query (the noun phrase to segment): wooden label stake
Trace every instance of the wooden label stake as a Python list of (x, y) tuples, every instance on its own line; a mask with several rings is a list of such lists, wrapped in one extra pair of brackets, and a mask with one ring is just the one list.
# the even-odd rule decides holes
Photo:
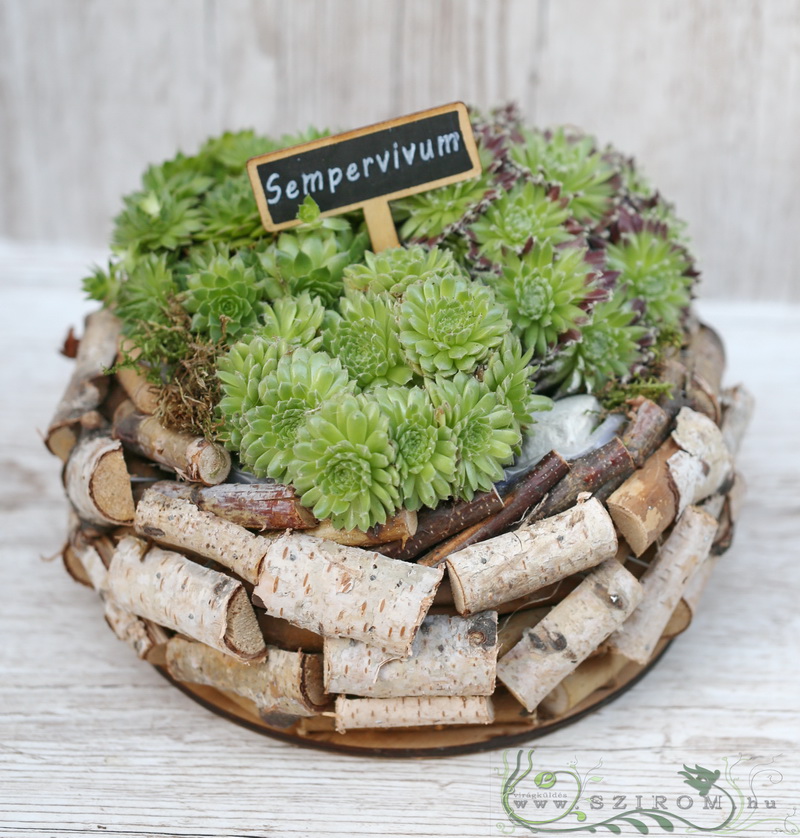
[(399, 245), (388, 201), (475, 177), (481, 173), (481, 165), (466, 106), (457, 102), (253, 158), (246, 165), (264, 226), (268, 231), (276, 231), (299, 225), (298, 210), (306, 196), (311, 195), (325, 217), (357, 209), (363, 209), (374, 252)]

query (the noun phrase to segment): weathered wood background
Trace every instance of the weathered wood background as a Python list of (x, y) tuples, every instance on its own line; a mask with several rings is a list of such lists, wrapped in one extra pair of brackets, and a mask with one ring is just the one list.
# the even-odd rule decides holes
[(337, 0), (0, 0), (0, 236), (26, 240), (53, 240), (100, 244), (106, 240), (122, 193), (135, 187), (144, 164), (171, 155), (178, 146), (189, 152), (211, 132), (249, 126), (278, 135), (311, 124), (347, 129), (458, 98), (484, 106), (517, 99), (532, 122), (580, 124), (635, 155), (690, 224), (705, 280), (703, 296), (800, 300), (800, 202), (795, 197), (800, 177), (800, 1), (789, 0)]

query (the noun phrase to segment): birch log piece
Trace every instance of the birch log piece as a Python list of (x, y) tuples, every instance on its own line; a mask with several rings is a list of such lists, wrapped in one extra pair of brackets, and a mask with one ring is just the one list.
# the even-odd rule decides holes
[(73, 549), (94, 589), (99, 595), (103, 603), (106, 622), (118, 638), (129, 645), (140, 658), (149, 660), (156, 649), (165, 645), (168, 639), (168, 635), (163, 628), (150, 621), (140, 618), (114, 601), (108, 590), (108, 569), (100, 552), (92, 541), (83, 537), (80, 532), (72, 540)]
[(628, 620), (609, 638), (609, 649), (641, 664), (646, 663), (652, 655), (658, 642), (690, 579), (708, 555), (717, 529), (717, 520), (699, 507), (689, 506), (681, 516), (653, 562), (640, 579), (643, 592), (641, 603)]
[(134, 537), (126, 537), (118, 544), (109, 568), (108, 589), (113, 599), (122, 607), (139, 616), (179, 632), (241, 660), (257, 660), (264, 657), (266, 649), (254, 612), (242, 583), (214, 570), (204, 568), (179, 554), (154, 547), (148, 550), (144, 542)]
[(533, 628), (527, 630), (518, 644), (498, 662), (497, 676), (528, 711), (532, 712), (545, 697), (604, 641), (635, 609), (642, 597), (642, 589), (636, 578), (614, 559), (609, 559), (585, 578), (580, 585)]
[[(139, 412), (150, 415), (154, 414), (157, 410), (159, 405), (157, 388), (136, 368), (132, 366), (119, 366), (116, 371), (116, 378), (127, 396)], [(123, 356), (118, 356), (118, 363), (123, 362)]]
[(586, 492), (593, 493), (604, 485), (618, 478), (623, 479), (632, 473), (635, 467), (633, 459), (619, 438), (615, 437), (608, 443), (578, 458), (570, 463), (570, 470), (554, 487), (543, 501), (528, 518), (529, 522), (551, 517), (567, 509), (574, 505), (579, 495)]
[(164, 427), (154, 417), (138, 412), (132, 402), (124, 402), (114, 415), (113, 435), (134, 452), (168, 467), (186, 480), (212, 485), (223, 482), (229, 473), (231, 465), (230, 455), (222, 446), (201, 437), (196, 437)]
[(636, 468), (640, 468), (646, 460), (664, 441), (668, 435), (671, 422), (671, 417), (664, 409), (649, 399), (639, 397), (631, 402), (631, 410), (629, 414), (629, 423), (621, 437), (621, 441), (632, 457)]
[(326, 638), (324, 648), (324, 683), (328, 692), (382, 698), (410, 696), (467, 696), (490, 695), (494, 692), (497, 651), (497, 612), (484, 612), (469, 618), (430, 615), (425, 618), (414, 640), (409, 657), (401, 659), (379, 648), (352, 639)]
[(690, 502), (696, 503), (712, 495), (732, 473), (732, 460), (719, 427), (705, 415), (684, 406), (678, 413), (672, 437), (684, 452), (700, 460), (703, 465), (703, 477), (697, 481)]
[(380, 698), (350, 698), (338, 696), (335, 705), (335, 722), (337, 732), (344, 733), (348, 730), (363, 728), (384, 728), (441, 725), (465, 725), (490, 724), (495, 720), (491, 698), (485, 696), (471, 697), (438, 696), (426, 697)]
[(316, 538), (329, 540), (346, 546), (365, 547), (377, 546), (398, 541), (403, 544), (416, 532), (417, 524), (417, 512), (402, 509), (389, 517), (385, 523), (376, 525), (370, 528), (365, 532), (355, 529), (347, 531), (334, 528), (329, 519), (323, 521), (308, 530), (305, 534)]
[(457, 500), (441, 504), (432, 510), (421, 510), (417, 516), (417, 526), (415, 534), (404, 542), (400, 540), (382, 545), (380, 551), (383, 555), (404, 560), (414, 560), (432, 546), (465, 529), (483, 521), (489, 516), (501, 510), (504, 504), (500, 495), (494, 491), (478, 494), (470, 501)]
[(719, 397), (722, 377), (726, 361), (724, 347), (718, 334), (706, 324), (700, 324), (692, 336), (684, 354), (684, 361), (689, 374), (686, 385), (687, 403), (694, 409), (701, 412), (718, 425), (721, 418), (720, 402)]
[(503, 508), (479, 522), (467, 528), (441, 544), (421, 559), (418, 563), (434, 567), (445, 560), (447, 556), (470, 545), (492, 538), (522, 521), (529, 510), (538, 506), (551, 488), (562, 480), (569, 471), (569, 464), (554, 450), (545, 455), (528, 475), (521, 479), (519, 483), (503, 500)]
[(292, 487), (280, 484), (260, 483), (245, 484), (224, 483), (213, 486), (194, 486), (189, 499), (200, 509), (247, 528), (261, 530), (308, 529), (317, 525), (317, 521), (309, 510), (301, 505)]
[(70, 454), (64, 473), (64, 482), (67, 495), (81, 519), (102, 526), (128, 523), (133, 520), (134, 506), (130, 482), (120, 442), (103, 433), (88, 435), (76, 445)]
[(166, 656), (167, 669), (172, 677), (183, 682), (201, 684), (232, 692), (253, 702), (262, 714), (278, 713), (296, 717), (315, 716), (331, 702), (323, 689), (321, 656), (267, 647), (266, 661), (246, 664), (203, 644), (176, 635), (167, 643)]
[(498, 642), (497, 657), (501, 658), (520, 641), (525, 630), (531, 628), (540, 622), (551, 611), (550, 607), (537, 607), (514, 612), (498, 619)]
[(72, 376), (51, 420), (45, 439), (46, 444), (50, 451), (65, 462), (78, 440), (80, 433), (81, 419), (84, 415), (97, 410), (109, 389), (109, 377), (106, 372), (114, 363), (121, 322), (107, 310), (102, 309), (86, 317), (84, 334), (79, 345)]
[(586, 659), (570, 674), (565, 677), (540, 703), (539, 710), (553, 717), (561, 717), (568, 713), (597, 690), (613, 682), (625, 666), (631, 662), (623, 656), (607, 653)]
[(136, 507), (134, 526), (137, 533), (164, 546), (190, 551), (200, 556), (211, 559), (234, 572), (239, 577), (253, 584), (257, 583), (262, 567), (265, 554), (270, 544), (270, 539), (255, 535), (246, 529), (211, 513), (200, 510), (188, 499), (175, 496), (176, 487), (180, 491), (180, 484), (161, 482), (147, 489)]
[(633, 551), (639, 557), (666, 529), (676, 518), (678, 507), (678, 495), (668, 463), (669, 459), (680, 450), (674, 440), (669, 438), (647, 460), (642, 468), (636, 471), (608, 498), (607, 506), (614, 523)]
[(615, 530), (610, 517), (599, 501), (590, 499), (556, 515), (467, 548), (450, 556), (447, 563), (455, 606), (459, 613), (466, 614), (493, 608), (509, 600), (525, 596), (563, 578), (595, 566), (615, 555), (618, 544)]
[(352, 638), (378, 646), (401, 656), (409, 654), (414, 637), (432, 602), (443, 575), (443, 569), (428, 568), (388, 558), (374, 552), (317, 539), (298, 533), (291, 533), (272, 541), (265, 556), (262, 573), (253, 593), (253, 599), (269, 613), (321, 635)]
[(746, 430), (751, 420), (755, 404), (752, 394), (741, 384), (726, 390), (723, 394), (723, 404), (724, 408), (723, 419), (721, 427), (724, 441), (731, 454), (737, 455)]

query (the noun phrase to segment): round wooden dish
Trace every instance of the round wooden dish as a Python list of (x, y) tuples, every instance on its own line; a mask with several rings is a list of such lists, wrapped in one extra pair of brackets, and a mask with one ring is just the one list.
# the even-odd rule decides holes
[(320, 716), (299, 720), (285, 728), (272, 724), (261, 717), (254, 703), (233, 693), (206, 686), (181, 682), (173, 678), (165, 667), (156, 665), (157, 671), (171, 683), (203, 707), (230, 721), (255, 732), (275, 739), (308, 748), (339, 752), (344, 754), (376, 757), (444, 757), (509, 747), (544, 736), (579, 720), (613, 701), (631, 688), (655, 666), (672, 643), (671, 638), (663, 637), (653, 658), (645, 665), (628, 662), (609, 683), (595, 690), (587, 697), (565, 712), (555, 715), (527, 714), (505, 689), (494, 694), (495, 720), (491, 725), (450, 726), (357, 730), (342, 734), (335, 731), (332, 716)]

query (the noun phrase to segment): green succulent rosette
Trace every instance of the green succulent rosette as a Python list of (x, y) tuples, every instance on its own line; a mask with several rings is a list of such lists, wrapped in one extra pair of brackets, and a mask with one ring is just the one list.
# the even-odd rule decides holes
[(216, 241), (223, 242), (232, 249), (248, 246), (270, 235), (264, 229), (249, 179), (246, 172), (228, 177), (208, 192), (203, 203), (201, 213), (201, 227), (197, 233), (197, 238), (202, 241)]
[(364, 255), (364, 264), (349, 265), (345, 270), (343, 277), (346, 290), (366, 292), (387, 292), (396, 297), (401, 296), (409, 286), (415, 282), (433, 277), (463, 273), (450, 251), (437, 247), (427, 248), (420, 245), (410, 245), (406, 247), (390, 248), (377, 254), (367, 251)]
[(456, 446), (453, 440), (453, 432), (444, 422), (440, 413), (435, 410), (428, 393), (420, 387), (376, 388), (373, 394), (382, 411), (389, 419), (390, 437), (396, 447), (396, 466), (398, 471), (402, 506), (414, 511), (424, 506), (433, 508), (442, 500), (450, 497), (455, 477), (456, 459)]
[(198, 156), (207, 170), (218, 177), (225, 174), (241, 174), (250, 158), (269, 153), (283, 147), (281, 143), (276, 142), (270, 138), (257, 134), (253, 129), (246, 129), (236, 132), (225, 132), (221, 135), (211, 138), (201, 147)]
[(525, 348), (533, 351), (536, 358), (545, 358), (564, 336), (575, 333), (589, 318), (587, 311), (593, 303), (608, 295), (599, 287), (600, 273), (586, 261), (587, 248), (572, 246), (555, 249), (549, 240), (540, 244), (531, 242), (521, 255), (506, 251), (503, 255), (500, 272), (496, 275), (487, 274), (484, 279), (494, 289), (498, 301), (507, 308), (515, 332), (521, 339)]
[(531, 238), (540, 243), (548, 241), (554, 246), (574, 239), (577, 231), (570, 223), (571, 217), (567, 199), (560, 197), (559, 189), (541, 183), (521, 182), (491, 205), (485, 213), (466, 229), (475, 244), (471, 256), (476, 261), (490, 264), (503, 263), (503, 250), (522, 252)]
[(423, 374), (451, 376), (459, 371), (470, 372), (488, 357), (490, 351), (500, 344), (511, 326), (504, 309), (495, 299), (490, 289), (463, 277), (450, 274), (440, 277), (433, 277), (409, 286), (399, 306), (400, 339), (410, 365)]
[(332, 306), (344, 292), (343, 274), (346, 267), (362, 259), (368, 243), (368, 235), (363, 231), (356, 233), (348, 220), (340, 217), (321, 218), (317, 205), (309, 195), (301, 208), (300, 217), (304, 224), (294, 230), (281, 233), (276, 242), (259, 256), (263, 269), (275, 281), (283, 285), (287, 293), (295, 295), (306, 292), (319, 298), (324, 306)]
[(399, 337), (399, 327), (394, 311), (394, 302), (388, 294), (361, 294), (356, 292), (339, 299), (339, 312), (329, 311), (326, 317), (323, 339), (325, 349), (334, 357), (338, 358), (361, 388), (394, 384), (402, 385), (410, 381), (413, 375), (412, 369), (407, 365)]
[(290, 345), (305, 346), (311, 349), (318, 349), (322, 343), (320, 332), (326, 311), (320, 300), (305, 292), (293, 297), (282, 297), (269, 304), (264, 304), (261, 316), (262, 326), (258, 333), (264, 338), (280, 338)]
[(240, 461), (258, 477), (268, 476), (277, 480), (293, 480), (296, 469), (293, 452), (298, 430), (311, 412), (316, 410), (328, 400), (340, 395), (353, 392), (354, 385), (339, 362), (323, 352), (313, 352), (303, 347), (297, 347), (282, 355), (274, 369), (260, 379), (258, 386), (258, 403), (244, 413), (241, 420), (242, 438), (240, 449)]
[(639, 324), (640, 314), (620, 295), (615, 295), (611, 300), (597, 305), (593, 311), (591, 322), (582, 327), (579, 339), (560, 348), (558, 353), (550, 363), (540, 384), (544, 388), (557, 387), (557, 396), (583, 392), (598, 393), (612, 380), (627, 381), (646, 358), (646, 348), (652, 341), (651, 330)]
[(490, 356), (482, 375), (482, 380), (489, 390), (497, 396), (499, 402), (511, 410), (515, 420), (521, 428), (525, 428), (533, 423), (533, 412), (552, 408), (552, 400), (545, 396), (534, 394), (532, 377), (539, 367), (531, 366), (533, 349), (524, 352), (519, 338), (514, 335), (506, 335), (503, 342)]
[(465, 500), (471, 500), (477, 491), (491, 491), (495, 482), (503, 479), (505, 466), (513, 461), (515, 451), (521, 443), (520, 429), (510, 408), (503, 404), (484, 382), (464, 373), (458, 373), (451, 379), (439, 377), (427, 384), (433, 404), (440, 411), (444, 422), (452, 432), (456, 448), (456, 472), (453, 486), (454, 494)]
[(636, 228), (622, 232), (617, 240), (609, 244), (606, 251), (608, 268), (619, 272), (619, 283), (627, 300), (641, 300), (644, 304), (644, 322), (651, 326), (676, 327), (689, 304), (695, 275), (692, 261), (684, 247), (669, 237), (666, 225), (644, 223), (637, 218)]
[(222, 396), (217, 408), (223, 423), (220, 437), (231, 451), (241, 448), (244, 427), (243, 417), (250, 409), (260, 405), (259, 384), (277, 368), (279, 360), (289, 352), (289, 345), (284, 341), (256, 335), (244, 339), (232, 345), (227, 352), (217, 359), (217, 376), (220, 380)]
[(188, 276), (184, 302), (185, 308), (192, 316), (191, 327), (193, 331), (208, 335), (213, 341), (230, 340), (258, 322), (261, 296), (254, 270), (245, 266), (241, 259), (217, 257), (210, 264), (207, 269)]
[(547, 131), (524, 131), (521, 141), (511, 146), (510, 158), (528, 172), (560, 187), (561, 195), (567, 198), (570, 211), (579, 222), (592, 224), (600, 221), (612, 211), (619, 191), (621, 176), (612, 156), (599, 152), (593, 137), (565, 127), (560, 127)]
[(324, 400), (316, 411), (308, 415), (299, 432), (291, 466), (291, 478), (302, 502), (319, 519), (330, 518), (333, 526), (346, 530), (358, 529), (365, 531), (376, 524), (384, 523), (400, 504), (399, 475), (396, 465), (396, 448), (390, 437), (388, 417), (381, 411), (377, 402), (363, 395)]

